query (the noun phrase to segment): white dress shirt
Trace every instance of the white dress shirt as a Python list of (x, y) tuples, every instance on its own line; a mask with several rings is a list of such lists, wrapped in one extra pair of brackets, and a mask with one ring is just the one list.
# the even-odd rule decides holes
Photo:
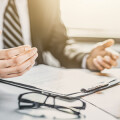
[[(27, 0), (15, 0), (16, 5), (18, 13), (20, 20), (22, 33), (24, 41), (25, 44), (27, 45), (31, 45), (31, 43), (30, 39), (31, 41), (30, 36), (30, 24), (28, 10), (28, 5)], [(9, 0), (0, 0), (0, 29), (2, 32), (3, 26), (3, 22), (5, 9), (7, 5), (8, 1)], [(3, 37), (4, 36), (0, 35), (0, 49), (3, 49)]]

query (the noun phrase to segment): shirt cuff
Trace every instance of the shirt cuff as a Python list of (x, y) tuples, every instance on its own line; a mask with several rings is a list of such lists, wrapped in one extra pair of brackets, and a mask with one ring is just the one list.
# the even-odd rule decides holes
[(87, 67), (86, 63), (87, 61), (88, 56), (89, 58), (89, 54), (88, 54), (84, 56), (82, 62), (82, 66), (80, 66), (84, 69), (88, 68)]

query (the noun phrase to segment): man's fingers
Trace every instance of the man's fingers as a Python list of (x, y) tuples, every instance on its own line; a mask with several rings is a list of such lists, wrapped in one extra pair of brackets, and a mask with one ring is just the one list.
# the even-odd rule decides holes
[(14, 59), (10, 59), (6, 60), (0, 60), (0, 69), (5, 68), (12, 67), (10, 66), (15, 66), (15, 64), (13, 60)]
[(113, 45), (114, 45), (114, 40), (113, 39), (109, 39), (109, 40), (104, 41), (102, 45), (100, 46), (104, 49), (110, 47)]
[(117, 60), (119, 58), (119, 54), (115, 53), (117, 54), (107, 51), (105, 54), (105, 56), (110, 56), (113, 60)]
[(7, 68), (1, 69), (0, 72), (0, 76), (4, 76), (14, 74), (21, 73), (32, 64), (35, 63), (35, 59), (37, 58), (38, 54), (36, 53), (35, 55), (28, 60), (26, 61), (22, 64), (18, 66)]
[(107, 48), (105, 51), (105, 55), (108, 56), (112, 57), (113, 60), (117, 60), (119, 58), (120, 54), (116, 51), (110, 48)]
[(113, 66), (112, 65), (107, 63), (107, 62), (104, 61), (103, 57), (99, 56), (97, 56), (97, 59), (96, 57), (98, 64), (99, 62), (99, 66), (100, 65), (105, 69), (109, 69)]
[(10, 58), (20, 54), (31, 49), (31, 47), (27, 45), (23, 45), (23, 46), (12, 48), (7, 50), (8, 57)]
[(94, 58), (93, 61), (93, 63), (97, 69), (97, 70), (101, 71), (105, 69), (98, 63), (98, 62), (96, 58)]
[(31, 50), (27, 51), (24, 53), (20, 55), (16, 58), (15, 59), (16, 64), (19, 65), (21, 64), (32, 57), (34, 55), (37, 53), (37, 48), (32, 48)]
[(105, 69), (109, 69), (113, 66), (116, 66), (117, 64), (118, 63), (109, 56), (101, 57), (102, 56), (97, 56), (97, 58), (94, 58), (93, 63), (97, 69), (101, 71)]
[(112, 56), (112, 59), (117, 60), (119, 58), (119, 54), (117, 55), (115, 54), (110, 55)]
[(27, 45), (22, 45), (24, 46), (14, 47), (16, 48), (5, 49), (0, 51), (0, 59), (9, 59), (22, 53), (26, 51), (31, 49), (31, 47)]
[(117, 61), (113, 59), (109, 56), (104, 56), (104, 61), (113, 66), (117, 66)]
[(21, 76), (32, 68), (35, 63), (34, 63), (31, 65), (26, 69), (24, 69), (26, 70), (20, 73), (7, 75), (6, 75), (1, 78), (11, 78)]
[(27, 60), (31, 57), (36, 54), (37, 50), (38, 49), (34, 48), (30, 50), (25, 52), (22, 54), (11, 59), (5, 60), (0, 60), (0, 68), (4, 68), (13, 67), (17, 65), (19, 65), (26, 61)]
[(112, 44), (113, 46), (115, 41), (113, 39), (109, 39), (105, 41), (100, 43), (101, 44), (97, 46), (101, 49), (105, 49), (112, 46)]

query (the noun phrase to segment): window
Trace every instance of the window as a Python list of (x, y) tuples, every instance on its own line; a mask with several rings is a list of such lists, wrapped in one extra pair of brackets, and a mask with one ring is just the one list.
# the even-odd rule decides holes
[(82, 37), (94, 37), (107, 38), (105, 37), (111, 38), (109, 37), (116, 38), (120, 38), (120, 0), (61, 0), (61, 13), (62, 19), (64, 23), (68, 29), (68, 34), (73, 37), (75, 36)]

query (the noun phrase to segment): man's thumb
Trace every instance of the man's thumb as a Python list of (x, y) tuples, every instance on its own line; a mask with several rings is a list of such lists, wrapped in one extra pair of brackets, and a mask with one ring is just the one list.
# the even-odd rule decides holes
[(104, 49), (112, 46), (113, 44), (114, 46), (115, 41), (113, 39), (110, 39), (103, 41), (100, 46), (103, 50)]

